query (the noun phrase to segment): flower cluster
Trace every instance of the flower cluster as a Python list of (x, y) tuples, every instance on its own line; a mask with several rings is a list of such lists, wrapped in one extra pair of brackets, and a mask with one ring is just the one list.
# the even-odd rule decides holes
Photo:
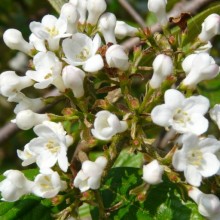
[[(167, 31), (171, 35), (164, 37), (158, 33), (154, 34), (148, 29), (135, 28), (122, 21), (117, 21), (115, 15), (106, 11), (107, 5), (105, 0), (70, 0), (62, 6), (59, 18), (52, 15), (45, 15), (40, 22), (33, 21), (29, 25), (31, 33), (28, 42), (24, 39), (20, 31), (13, 29), (6, 30), (3, 36), (4, 43), (11, 49), (19, 51), (29, 56), (31, 60), (29, 69), (21, 76), (14, 71), (6, 71), (0, 74), (0, 94), (6, 97), (8, 101), (17, 103), (14, 110), (15, 119), (11, 121), (23, 130), (32, 129), (37, 136), (24, 146), (24, 150), (18, 149), (17, 154), (25, 167), (35, 163), (39, 169), (39, 173), (31, 180), (25, 177), (23, 172), (16, 170), (9, 170), (4, 173), (5, 179), (0, 182), (0, 190), (3, 201), (17, 201), (24, 195), (31, 193), (42, 198), (53, 198), (60, 193), (68, 198), (74, 194), (79, 201), (74, 208), (78, 209), (82, 201), (94, 204), (94, 199), (85, 198), (85, 192), (90, 190), (96, 194), (120, 153), (129, 148), (132, 153), (141, 152), (143, 157), (141, 169), (143, 173), (144, 186), (161, 184), (165, 175), (169, 178), (172, 174), (171, 182), (180, 183), (188, 190), (189, 197), (197, 203), (201, 214), (211, 219), (219, 219), (219, 200), (213, 195), (206, 195), (197, 188), (204, 184), (209, 177), (220, 175), (220, 141), (213, 136), (207, 136), (211, 117), (220, 129), (220, 107), (218, 103), (210, 110), (210, 101), (196, 90), (198, 83), (215, 78), (219, 72), (219, 67), (207, 49), (211, 48), (209, 40), (220, 32), (220, 15), (212, 14), (207, 17), (202, 25), (201, 33), (194, 39), (193, 47), (183, 46), (178, 39), (183, 38), (185, 33), (179, 32), (176, 36)], [(148, 0), (148, 9), (155, 14), (164, 31), (168, 28), (168, 20), (166, 12), (167, 0)], [(167, 150), (160, 154), (160, 144), (157, 137), (151, 133), (149, 126), (175, 135), (165, 143)], [(27, 97), (25, 89), (31, 87), (38, 90), (50, 89), (58, 92), (52, 97)], [(142, 42), (129, 52), (120, 43), (123, 38), (137, 36)], [(56, 105), (61, 111), (60, 116), (55, 109), (49, 113), (41, 112), (49, 104)], [(148, 55), (147, 51), (151, 52), (150, 66), (141, 66)], [(90, 152), (97, 149), (100, 154), (91, 160)], [(208, 197), (212, 201), (211, 205), (207, 204)], [(152, 142), (148, 141), (153, 135)], [(209, 111), (210, 117), (206, 116)]]

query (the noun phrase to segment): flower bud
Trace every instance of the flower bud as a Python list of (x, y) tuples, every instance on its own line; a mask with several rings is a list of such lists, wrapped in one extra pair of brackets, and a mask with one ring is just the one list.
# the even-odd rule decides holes
[(188, 193), (189, 197), (193, 199), (198, 205), (198, 209), (200, 214), (206, 217), (208, 217), (208, 219), (220, 219), (216, 217), (220, 217), (220, 201), (217, 196), (216, 196), (212, 194), (205, 194), (202, 192), (197, 188), (193, 187)]
[(208, 41), (213, 37), (216, 35), (220, 34), (220, 16), (217, 14), (211, 14), (206, 18), (202, 24), (202, 30), (198, 37), (201, 41)]
[(25, 110), (21, 111), (17, 114), (16, 119), (11, 122), (15, 122), (19, 128), (23, 130), (27, 130), (35, 126), (36, 125), (40, 124), (44, 121), (48, 121), (51, 119), (46, 115), (48, 114), (39, 114), (34, 112), (30, 110)]
[(114, 68), (118, 68), (118, 69), (126, 71), (129, 67), (128, 55), (125, 52), (122, 46), (118, 45), (113, 45), (109, 47), (106, 52), (106, 60), (109, 66), (109, 67)]
[(84, 94), (83, 82), (85, 77), (85, 73), (80, 69), (76, 67), (70, 65), (65, 67), (64, 68), (62, 74), (62, 78), (65, 86), (66, 88), (70, 88), (72, 91), (75, 97), (78, 98), (82, 97)]
[(107, 7), (107, 5), (105, 1), (106, 0), (87, 0), (87, 8), (88, 14), (87, 23), (94, 25), (96, 24), (101, 14), (104, 13)]
[(198, 54), (192, 54), (186, 57), (183, 62), (182, 65), (184, 71), (185, 71), (187, 75), (185, 79), (184, 79), (182, 83), (186, 86), (190, 88), (194, 88), (198, 83), (204, 80), (207, 80), (212, 79), (217, 76), (217, 75), (219, 72), (219, 67), (215, 62), (213, 58), (207, 53), (200, 53)]
[(62, 6), (61, 11), (60, 17), (61, 17), (67, 20), (67, 33), (71, 33), (72, 34), (77, 32), (77, 25), (79, 18), (79, 14), (76, 8), (73, 4), (69, 3), (67, 3)]
[(116, 22), (116, 18), (114, 14), (110, 13), (105, 13), (100, 17), (98, 27), (103, 36), (105, 40), (106, 44), (110, 42), (111, 43), (116, 44), (115, 33)]
[(213, 121), (215, 121), (219, 129), (220, 129), (220, 104), (216, 104), (210, 111), (210, 116)]
[(25, 41), (20, 31), (19, 31), (15, 29), (9, 29), (5, 31), (3, 35), (3, 39), (5, 43), (10, 49), (14, 50), (18, 50), (25, 53), (29, 55), (31, 54), (31, 50), (33, 49), (32, 45)]
[(132, 37), (136, 36), (135, 35), (138, 31), (138, 29), (131, 26), (127, 24), (123, 21), (117, 21), (116, 24), (115, 30), (115, 34), (116, 38), (120, 39), (124, 39), (123, 38), (128, 36)]
[(148, 7), (149, 11), (154, 12), (156, 16), (158, 21), (161, 25), (166, 25), (168, 21), (166, 13), (166, 8), (167, 0), (149, 0), (148, 3)]
[(33, 182), (32, 182), (27, 179), (26, 178), (23, 173), (17, 170), (7, 170), (3, 175), (7, 178), (0, 182), (0, 188), (2, 199), (3, 200), (10, 202), (12, 202), (16, 201), (22, 196), (31, 192), (31, 189), (33, 185)]
[(86, 20), (86, 14), (87, 0), (69, 0), (69, 3), (73, 4), (77, 10), (79, 14), (79, 23), (84, 24)]
[(157, 160), (154, 160), (148, 164), (143, 166), (143, 180), (147, 182), (149, 184), (153, 185), (158, 184), (162, 182), (162, 176), (164, 171), (163, 167), (159, 164)]
[(160, 54), (154, 59), (153, 64), (153, 71), (154, 69), (153, 75), (149, 83), (150, 83), (150, 86), (155, 89), (159, 88), (161, 84), (166, 78), (168, 76), (172, 73), (173, 69), (173, 64), (172, 60), (169, 56), (162, 54)]
[(30, 86), (33, 85), (33, 82), (29, 77), (25, 76), (19, 77), (21, 76), (15, 75), (17, 74), (13, 71), (4, 71), (0, 76), (0, 94), (1, 94), (6, 97), (10, 97), (16, 94), (16, 93), (21, 91), (21, 90)]

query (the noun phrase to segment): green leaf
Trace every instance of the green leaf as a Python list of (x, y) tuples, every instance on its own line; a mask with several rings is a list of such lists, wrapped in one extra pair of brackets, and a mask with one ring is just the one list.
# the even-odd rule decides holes
[(40, 198), (37, 197), (32, 195), (22, 197), (19, 201), (13, 202), (0, 202), (0, 219), (3, 220), (40, 220), (48, 220), (52, 219), (50, 208), (43, 205)]
[[(109, 219), (114, 220), (126, 220), (130, 219), (135, 220), (171, 220), (175, 219), (182, 220), (200, 220), (205, 219), (197, 212), (197, 205), (190, 200), (184, 202), (181, 197), (181, 193), (175, 184), (171, 183), (166, 177), (161, 184), (155, 186), (151, 186), (147, 191), (146, 200), (142, 202), (138, 200), (139, 196), (129, 192), (133, 189), (139, 186), (143, 183), (141, 170), (136, 168), (125, 168), (119, 167), (117, 168), (113, 168), (105, 179), (104, 184), (100, 190), (101, 196), (102, 196), (105, 209), (109, 216)], [(95, 220), (99, 219), (98, 213), (98, 208), (94, 207), (91, 211), (92, 218)]]

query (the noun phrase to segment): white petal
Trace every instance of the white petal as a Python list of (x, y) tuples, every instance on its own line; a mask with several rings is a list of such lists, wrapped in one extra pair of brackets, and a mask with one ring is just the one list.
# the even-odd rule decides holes
[(104, 63), (102, 58), (101, 55), (97, 54), (93, 56), (86, 61), (83, 65), (83, 69), (87, 72), (96, 72), (100, 70), (104, 67)]
[(190, 184), (194, 186), (199, 187), (201, 183), (202, 177), (200, 173), (198, 171), (194, 166), (189, 165), (185, 171), (184, 170), (184, 175), (186, 179), (186, 181)]
[(176, 170), (180, 171), (184, 171), (186, 169), (187, 163), (185, 152), (183, 150), (179, 150), (175, 152), (172, 159), (172, 164)]
[(165, 104), (171, 108), (174, 109), (182, 106), (182, 104), (185, 99), (184, 95), (180, 92), (178, 90), (172, 89), (170, 89), (166, 91), (164, 96)]
[(88, 184), (91, 189), (97, 189), (101, 186), (100, 185), (101, 176), (96, 176), (94, 177), (90, 177), (88, 180)]

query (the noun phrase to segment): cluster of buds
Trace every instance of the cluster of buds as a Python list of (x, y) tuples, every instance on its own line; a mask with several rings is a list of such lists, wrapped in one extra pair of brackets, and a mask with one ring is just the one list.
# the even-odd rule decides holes
[[(219, 72), (219, 67), (209, 53), (201, 49), (201, 45), (207, 44), (210, 39), (220, 33), (220, 16), (216, 14), (209, 15), (202, 25), (202, 30), (195, 40), (198, 46), (189, 50), (182, 48), (181, 56), (175, 56), (181, 45), (175, 45), (166, 38), (131, 26), (122, 21), (117, 21), (115, 15), (105, 11), (107, 7), (105, 0), (71, 0), (62, 6), (59, 19), (52, 15), (45, 15), (41, 22), (30, 22), (31, 35), (28, 42), (24, 39), (20, 31), (13, 29), (6, 30), (3, 36), (4, 42), (10, 49), (19, 51), (26, 54), (30, 57), (32, 66), (23, 76), (18, 76), (15, 71), (6, 71), (0, 74), (0, 94), (6, 97), (8, 101), (17, 103), (14, 112), (17, 116), (11, 121), (23, 130), (32, 129), (37, 136), (24, 146), (23, 150), (17, 150), (17, 154), (25, 167), (35, 163), (40, 171), (33, 181), (26, 178), (23, 173), (17, 170), (9, 170), (4, 173), (5, 178), (0, 184), (0, 190), (4, 201), (16, 201), (24, 195), (31, 193), (43, 198), (54, 198), (60, 191), (67, 192), (74, 191), (83, 201), (83, 193), (89, 190), (96, 190), (100, 188), (103, 179), (122, 150), (138, 140), (138, 145), (131, 146), (132, 152), (137, 151), (143, 152), (143, 181), (150, 185), (162, 183), (164, 174), (172, 169), (174, 173), (183, 172), (185, 177), (184, 184), (193, 186), (194, 191), (190, 190), (189, 195), (199, 206), (200, 213), (207, 217), (220, 215), (216, 208), (220, 203), (214, 198), (213, 211), (206, 211), (206, 197), (195, 188), (201, 186), (204, 179), (220, 174), (220, 142), (214, 136), (210, 137), (205, 136), (209, 126), (209, 122), (206, 116), (210, 108), (210, 100), (202, 95), (189, 95), (194, 93), (198, 83), (215, 78)], [(147, 149), (145, 127), (160, 126), (175, 133), (177, 138), (171, 141), (173, 146), (170, 163), (164, 162), (162, 155), (158, 155)], [(29, 87), (33, 87), (40, 90), (50, 88), (54, 89), (60, 93), (52, 98), (57, 102), (61, 100), (68, 100), (69, 105), (63, 107), (61, 116), (53, 113), (38, 113), (46, 104), (46, 98), (41, 97), (33, 98), (27, 97), (24, 90)], [(155, 13), (159, 22), (165, 29), (169, 25), (166, 13), (167, 0), (148, 0), (148, 10)], [(122, 38), (138, 36), (143, 44), (130, 53), (118, 43)], [(135, 95), (133, 78), (141, 74), (147, 89)], [(145, 58), (147, 48), (152, 48), (153, 61), (149, 69), (139, 65)], [(220, 128), (220, 109), (218, 105), (209, 111), (211, 117)], [(101, 145), (104, 149), (94, 161), (90, 160), (88, 152)], [(144, 158), (150, 158), (147, 165)], [(146, 71), (153, 70), (149, 76)], [(74, 151), (73, 156), (67, 154)], [(87, 149), (80, 149), (85, 145)], [(182, 69), (177, 71), (177, 67)]]

